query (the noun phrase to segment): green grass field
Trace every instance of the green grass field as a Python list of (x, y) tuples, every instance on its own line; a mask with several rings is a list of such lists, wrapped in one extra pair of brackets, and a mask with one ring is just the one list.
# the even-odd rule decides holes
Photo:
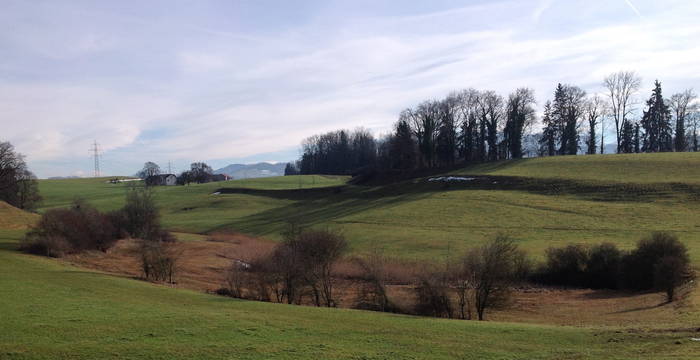
[(700, 183), (700, 153), (650, 153), (648, 154), (618, 154), (583, 156), (562, 156), (535, 158), (516, 161), (505, 161), (480, 165), (465, 170), (471, 174), (481, 174), (519, 176), (539, 178), (590, 180), (608, 182), (650, 183)]
[(599, 329), (433, 319), (351, 310), (305, 307), (237, 300), (112, 276), (63, 264), (57, 260), (21, 254), (10, 249), (22, 235), (19, 231), (0, 231), (0, 359), (294, 359), (564, 359), (615, 359), (658, 358), (691, 359), (700, 355), (700, 347), (687, 339), (692, 333), (651, 332), (612, 328)]
[[(570, 327), (435, 319), (338, 309), (324, 309), (235, 300), (80, 269), (57, 260), (21, 254), (14, 249), (35, 217), (5, 205), (0, 210), (0, 359), (180, 359), (311, 359), (641, 359), (692, 359), (700, 357), (700, 345), (689, 338), (697, 336), (695, 306), (682, 312), (673, 328), (613, 327)], [(201, 241), (200, 233), (228, 230), (275, 238), (289, 220), (342, 229), (357, 253), (380, 247), (390, 254), (406, 258), (439, 258), (479, 243), (501, 231), (513, 235), (522, 246), (538, 256), (547, 246), (573, 242), (613, 241), (627, 247), (651, 230), (676, 231), (689, 246), (696, 262), (700, 259), (700, 207), (694, 185), (700, 154), (657, 154), (649, 157), (656, 165), (630, 163), (634, 156), (645, 162), (647, 155), (536, 159), (466, 168), (454, 173), (518, 177), (517, 182), (490, 183), (440, 184), (418, 179), (382, 186), (343, 186), (347, 178), (316, 176), (257, 179), (155, 189), (165, 225), (185, 241)], [(39, 188), (46, 199), (41, 210), (68, 205), (77, 195), (106, 211), (122, 206), (127, 185), (105, 183), (106, 179), (42, 180)], [(225, 186), (224, 194), (212, 194)]]
[[(612, 241), (625, 248), (632, 247), (638, 239), (652, 231), (673, 231), (689, 245), (694, 262), (700, 262), (700, 203), (696, 183), (700, 177), (700, 153), (573, 156), (530, 159), (464, 168), (453, 173), (520, 177), (525, 183), (517, 186), (456, 184), (429, 183), (422, 178), (389, 185), (368, 187), (348, 185), (339, 190), (331, 187), (342, 184), (346, 179), (337, 177), (307, 176), (244, 180), (210, 184), (156, 188), (166, 227), (179, 232), (202, 233), (229, 230), (276, 239), (290, 220), (307, 225), (340, 229), (345, 233), (356, 253), (382, 248), (389, 255), (412, 259), (443, 257), (484, 241), (500, 232), (514, 236), (533, 256), (540, 257), (546, 247), (570, 243), (587, 243)], [(123, 204), (125, 185), (106, 184), (103, 180), (81, 179), (71, 180), (40, 181), (40, 188), (46, 199), (44, 208), (67, 205), (78, 194), (105, 211), (117, 208)], [(231, 194), (211, 195), (220, 187), (234, 188)], [(304, 190), (298, 192), (300, 179)], [(244, 188), (257, 191), (239, 191)]]

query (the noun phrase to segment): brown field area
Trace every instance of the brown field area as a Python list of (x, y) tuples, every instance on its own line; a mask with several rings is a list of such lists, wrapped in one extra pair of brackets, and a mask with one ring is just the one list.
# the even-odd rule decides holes
[[(669, 304), (665, 302), (664, 294), (651, 292), (643, 293), (632, 293), (620, 291), (583, 289), (570, 289), (547, 287), (526, 287), (516, 289), (511, 303), (488, 314), (488, 319), (498, 321), (577, 326), (625, 326), (634, 329), (694, 330), (699, 330), (694, 314), (699, 303), (697, 293), (694, 288), (685, 289), (683, 300)], [(176, 283), (172, 286), (213, 293), (224, 285), (226, 269), (236, 260), (250, 262), (256, 257), (271, 251), (275, 242), (239, 234), (216, 234), (201, 240), (176, 242), (174, 246), (179, 255)], [(76, 265), (131, 278), (142, 278), (138, 255), (138, 245), (135, 240), (125, 239), (106, 252), (89, 252), (66, 257), (62, 260)], [(402, 308), (410, 308), (414, 296), (410, 282), (419, 265), (396, 261), (390, 261), (386, 264), (389, 281), (388, 289), (391, 300)], [(339, 307), (352, 307), (362, 280), (361, 269), (349, 258), (339, 263), (335, 268), (338, 303)]]

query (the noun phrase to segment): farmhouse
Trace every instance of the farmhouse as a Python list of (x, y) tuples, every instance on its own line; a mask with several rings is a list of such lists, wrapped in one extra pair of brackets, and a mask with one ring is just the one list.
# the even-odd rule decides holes
[(216, 174), (212, 176), (212, 180), (210, 180), (216, 182), (221, 181), (227, 181), (232, 179), (226, 174)]
[(145, 179), (146, 185), (153, 186), (171, 186), (177, 184), (177, 177), (172, 174), (163, 174), (150, 176)]

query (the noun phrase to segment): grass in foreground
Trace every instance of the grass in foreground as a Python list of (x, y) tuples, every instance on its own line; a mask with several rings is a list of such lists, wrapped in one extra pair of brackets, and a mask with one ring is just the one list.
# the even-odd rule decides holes
[(321, 358), (326, 359), (441, 359), (456, 358), (469, 359), (652, 358), (693, 358), (700, 355), (700, 347), (688, 340), (690, 333), (599, 330), (595, 329), (433, 319), (349, 310), (303, 307), (235, 300), (131, 280), (78, 269), (50, 260), (0, 249), (0, 290), (0, 358), (17, 359), (57, 359), (133, 358), (148, 359), (264, 359), (268, 358), (291, 359)]

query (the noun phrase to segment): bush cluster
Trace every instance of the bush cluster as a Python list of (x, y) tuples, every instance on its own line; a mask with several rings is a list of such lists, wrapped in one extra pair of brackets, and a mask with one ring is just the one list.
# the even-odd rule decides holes
[(308, 298), (317, 306), (336, 307), (334, 295), (333, 267), (345, 252), (347, 248), (347, 242), (341, 234), (327, 230), (313, 230), (303, 231), (297, 227), (293, 227), (285, 233), (285, 239), (269, 255), (258, 258), (249, 265), (238, 260), (233, 263), (227, 272), (225, 288), (220, 291), (235, 297), (244, 297), (262, 300), (274, 298), (278, 302), (285, 302), (289, 304), (300, 304), (303, 298)]
[(675, 298), (675, 289), (693, 276), (686, 246), (675, 235), (664, 232), (655, 232), (639, 241), (635, 249), (627, 252), (619, 250), (613, 243), (603, 243), (595, 246), (571, 245), (559, 248), (549, 248), (546, 252), (546, 261), (532, 277), (535, 282), (554, 285), (595, 288), (642, 290), (664, 290), (670, 302)]
[(27, 235), (22, 244), (22, 249), (30, 253), (54, 257), (58, 257), (65, 254), (89, 250), (96, 250), (105, 251), (111, 247), (120, 236), (120, 230), (114, 223), (115, 214), (102, 214), (92, 206), (80, 200), (76, 200), (68, 209), (52, 209), (46, 212), (40, 219), (38, 223)]
[(162, 229), (158, 213), (151, 190), (146, 188), (132, 188), (127, 193), (125, 206), (118, 210), (107, 213), (100, 212), (93, 206), (79, 199), (75, 200), (70, 207), (63, 209), (52, 209), (43, 214), (36, 226), (28, 232), (22, 244), (22, 249), (30, 253), (54, 257), (58, 257), (67, 254), (90, 250), (107, 251), (118, 239), (128, 236), (152, 241), (165, 242), (171, 242), (175, 239), (170, 233)]

